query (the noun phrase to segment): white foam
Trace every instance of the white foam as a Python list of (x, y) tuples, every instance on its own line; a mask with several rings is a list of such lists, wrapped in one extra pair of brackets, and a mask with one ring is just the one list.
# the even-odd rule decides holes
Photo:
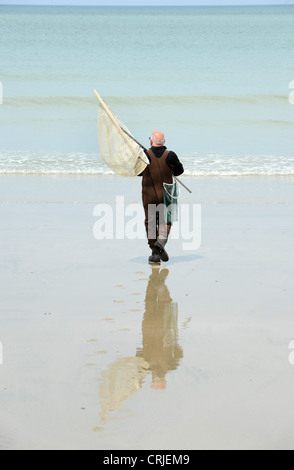
[[(274, 176), (287, 176), (294, 175), (294, 157), (289, 155), (235, 155), (213, 154), (212, 153), (202, 154), (196, 153), (180, 157), (185, 169), (184, 175), (193, 177), (208, 176), (244, 176), (251, 175)], [(0, 153), (0, 174), (56, 174), (113, 175), (113, 173), (102, 160), (98, 153), (47, 153), (24, 151), (4, 151)]]

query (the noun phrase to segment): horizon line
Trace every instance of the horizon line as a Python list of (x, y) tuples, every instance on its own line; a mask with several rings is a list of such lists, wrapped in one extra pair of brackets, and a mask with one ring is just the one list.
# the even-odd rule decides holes
[(204, 4), (192, 5), (188, 4), (174, 5), (175, 4), (170, 5), (166, 4), (167, 5), (145, 5), (127, 4), (123, 5), (113, 4), (98, 5), (86, 4), (78, 4), (72, 5), (67, 3), (61, 4), (34, 4), (30, 3), (22, 4), (0, 3), (0, 6), (6, 6), (10, 7), (19, 6), (23, 7), (27, 6), (42, 7), (66, 7), (70, 8), (81, 7), (146, 7), (154, 8), (161, 7), (222, 7), (246, 7), (269, 6), (294, 6), (294, 3), (261, 3), (251, 4), (241, 3), (236, 5), (224, 3), (225, 4)]

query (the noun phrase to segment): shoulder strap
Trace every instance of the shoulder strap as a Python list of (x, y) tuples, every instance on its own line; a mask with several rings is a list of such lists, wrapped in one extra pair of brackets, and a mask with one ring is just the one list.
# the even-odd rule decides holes
[[(151, 149), (148, 149), (147, 152), (151, 159), (153, 158), (157, 160), (159, 159), (156, 157)], [(166, 158), (168, 155), (170, 151), (167, 149), (165, 149), (165, 150), (161, 157), (158, 158), (164, 158), (162, 157)]]
[(163, 154), (161, 158), (165, 157), (164, 158), (166, 159), (170, 151), (167, 149), (166, 149)]
[[(162, 174), (159, 162), (157, 158), (156, 157), (157, 164), (159, 171), (162, 183), (163, 184), (164, 184), (164, 180)], [(165, 163), (166, 161), (166, 159), (169, 153), (169, 150), (166, 149), (160, 158), (164, 160)]]
[[(152, 184), (155, 194), (155, 196), (158, 202), (159, 202), (158, 194), (157, 194), (156, 190), (150, 169), (149, 165), (148, 164), (147, 168), (149, 172), (150, 177), (152, 182)], [(147, 150), (148, 155), (150, 158), (150, 162), (151, 164), (154, 160), (158, 160), (157, 159), (151, 149)], [(158, 162), (157, 163), (158, 165)]]
[(151, 162), (153, 158), (156, 158), (154, 154), (151, 149), (148, 149), (147, 152), (150, 157), (151, 160)]

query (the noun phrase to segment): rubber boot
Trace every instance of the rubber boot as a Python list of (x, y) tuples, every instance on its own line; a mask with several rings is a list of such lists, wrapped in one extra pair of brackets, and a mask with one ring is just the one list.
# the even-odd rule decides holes
[(150, 264), (159, 264), (161, 263), (161, 259), (157, 251), (157, 249), (153, 248), (152, 250), (152, 254), (149, 258), (149, 260), (148, 260)]
[(162, 237), (163, 238), (158, 237), (157, 241), (156, 241), (154, 246), (155, 252), (160, 258), (162, 261), (166, 262), (170, 259), (169, 258), (168, 254), (165, 249), (166, 242), (167, 244), (167, 239)]

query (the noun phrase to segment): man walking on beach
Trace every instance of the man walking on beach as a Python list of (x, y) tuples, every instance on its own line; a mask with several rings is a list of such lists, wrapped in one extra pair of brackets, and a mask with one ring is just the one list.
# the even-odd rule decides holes
[(183, 166), (174, 152), (169, 150), (164, 146), (165, 142), (165, 137), (163, 133), (159, 131), (155, 131), (150, 138), (151, 149), (145, 151), (150, 163), (142, 173), (142, 198), (145, 214), (145, 224), (149, 246), (152, 252), (148, 262), (158, 264), (162, 261), (168, 261), (169, 257), (165, 249), (172, 223), (165, 220), (164, 209), (164, 194), (163, 183), (173, 184), (173, 176), (180, 176), (184, 171)]

